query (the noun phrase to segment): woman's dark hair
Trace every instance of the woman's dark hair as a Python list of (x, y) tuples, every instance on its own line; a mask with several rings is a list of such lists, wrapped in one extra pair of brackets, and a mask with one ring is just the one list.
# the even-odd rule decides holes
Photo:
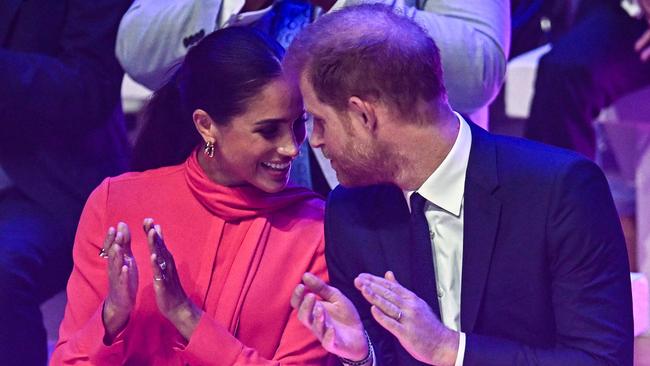
[(202, 141), (193, 123), (192, 114), (197, 108), (207, 112), (216, 123), (227, 124), (235, 117), (245, 112), (250, 101), (267, 84), (282, 73), (281, 61), (284, 55), (284, 50), (281, 45), (264, 33), (249, 27), (230, 27), (211, 33), (190, 49), (181, 65), (168, 82), (154, 93), (144, 110), (143, 119), (143, 127), (135, 144), (132, 169), (138, 171), (182, 163)]

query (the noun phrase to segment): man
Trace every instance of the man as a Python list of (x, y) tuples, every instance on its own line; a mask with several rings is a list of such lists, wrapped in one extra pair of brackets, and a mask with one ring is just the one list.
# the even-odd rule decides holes
[(348, 365), (632, 365), (633, 345), (631, 299), (628, 264), (622, 234), (605, 179), (596, 165), (576, 154), (518, 139), (491, 135), (454, 113), (447, 103), (438, 50), (432, 39), (418, 25), (382, 6), (361, 6), (326, 15), (298, 36), (288, 51), (285, 64), (299, 79), (306, 109), (315, 117), (311, 143), (330, 158), (342, 185), (331, 192), (326, 213), (326, 254), (332, 287), (306, 273), (291, 300), (301, 322), (311, 329), (327, 349)]
[(44, 365), (47, 361), (46, 335), (39, 304), (63, 289), (72, 267), (72, 246), (76, 227), (84, 202), (91, 191), (105, 176), (118, 174), (127, 168), (128, 148), (119, 94), (123, 73), (114, 55), (115, 38), (120, 18), (130, 4), (130, 0), (102, 0), (96, 1), (74, 0), (7, 0), (0, 3), (0, 136), (0, 365)]

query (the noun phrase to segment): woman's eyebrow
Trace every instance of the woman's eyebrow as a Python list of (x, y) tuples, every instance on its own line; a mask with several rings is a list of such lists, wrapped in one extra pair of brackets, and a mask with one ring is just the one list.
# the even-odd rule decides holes
[(271, 119), (266, 119), (258, 121), (255, 122), (255, 125), (261, 125), (274, 124), (283, 123), (287, 121), (286, 119), (276, 118), (269, 118)]

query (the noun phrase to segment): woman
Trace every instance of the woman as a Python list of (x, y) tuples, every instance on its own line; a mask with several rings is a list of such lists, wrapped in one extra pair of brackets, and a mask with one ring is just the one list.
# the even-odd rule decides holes
[[(284, 51), (275, 41), (252, 29), (234, 27), (212, 33), (191, 49), (173, 79), (156, 93), (148, 106), (146, 127), (136, 150), (136, 163), (142, 168), (168, 166), (107, 179), (91, 194), (81, 218), (74, 247), (75, 266), (68, 284), (68, 303), (51, 364), (215, 365), (288, 364), (323, 364), (328, 356), (316, 339), (299, 323), (289, 304), (292, 290), (306, 270), (327, 278), (323, 252), (323, 201), (306, 189), (286, 187), (291, 162), (305, 138), (304, 112), (299, 91), (283, 74), (280, 62)], [(144, 233), (129, 229), (142, 225)]]

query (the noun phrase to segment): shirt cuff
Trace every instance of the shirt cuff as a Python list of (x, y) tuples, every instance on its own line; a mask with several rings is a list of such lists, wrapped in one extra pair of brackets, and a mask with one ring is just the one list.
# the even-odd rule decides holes
[(464, 332), (460, 332), (459, 337), (459, 345), (456, 360), (454, 365), (457, 366), (462, 366), (464, 361), (464, 357), (466, 345), (466, 335)]

